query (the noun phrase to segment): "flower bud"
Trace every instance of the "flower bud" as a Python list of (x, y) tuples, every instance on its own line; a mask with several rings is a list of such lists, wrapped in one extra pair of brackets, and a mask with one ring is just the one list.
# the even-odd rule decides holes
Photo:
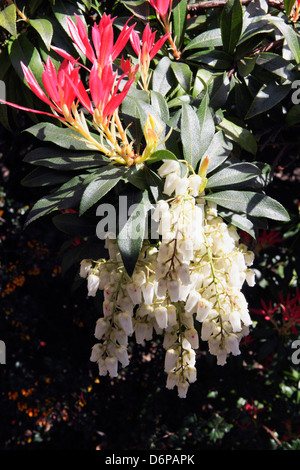
[(154, 315), (158, 325), (161, 329), (163, 329), (167, 328), (168, 324), (168, 320), (167, 311), (166, 307), (163, 307), (161, 306), (154, 309)]
[(154, 284), (150, 282), (148, 282), (142, 286), (142, 292), (144, 300), (144, 303), (149, 305), (152, 304), (154, 295)]
[(199, 348), (199, 339), (198, 334), (195, 328), (191, 328), (184, 331), (184, 337), (188, 340), (194, 350)]
[(85, 260), (85, 259), (81, 261), (80, 266), (80, 274), (79, 272), (80, 277), (85, 278), (86, 278), (88, 274), (92, 267), (92, 263), (88, 260)]
[(118, 375), (118, 361), (116, 357), (107, 357), (105, 360), (105, 365), (110, 376), (111, 377), (117, 377)]
[(99, 287), (99, 281), (100, 283), (99, 277), (93, 274), (89, 274), (87, 280), (88, 278), (88, 296), (95, 296)]
[(179, 282), (175, 280), (173, 281), (167, 281), (167, 288), (169, 296), (170, 296), (171, 302), (177, 302), (179, 299)]
[(178, 161), (174, 160), (167, 160), (167, 161), (162, 164), (162, 165), (158, 170), (158, 172), (159, 176), (163, 178), (169, 174), (174, 172), (178, 174), (180, 173), (180, 165)]
[(125, 311), (126, 312), (122, 312), (117, 315), (117, 320), (121, 327), (128, 336), (129, 336), (133, 333), (132, 316), (131, 312)]
[(178, 356), (177, 352), (173, 349), (168, 349), (165, 356), (165, 362), (164, 369), (167, 373), (168, 372), (174, 368), (175, 368), (177, 362)]
[(95, 334), (94, 334), (97, 339), (101, 339), (106, 332), (107, 332), (109, 324), (104, 318), (100, 318), (96, 323), (95, 332)]

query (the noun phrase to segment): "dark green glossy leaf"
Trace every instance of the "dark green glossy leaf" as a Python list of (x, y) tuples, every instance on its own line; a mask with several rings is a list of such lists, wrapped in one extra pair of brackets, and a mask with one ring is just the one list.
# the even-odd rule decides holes
[(188, 51), (188, 50), (208, 48), (222, 46), (221, 30), (218, 28), (214, 29), (212, 29), (204, 32), (192, 39), (184, 49), (184, 52)]
[(206, 152), (213, 138), (215, 131), (215, 126), (213, 117), (211, 111), (209, 107), (209, 98), (207, 94), (206, 94), (201, 103), (197, 113), (200, 125), (200, 133), (199, 137), (200, 149), (200, 156), (202, 157)]
[(73, 208), (79, 203), (84, 187), (83, 183), (85, 175), (80, 175), (82, 176), (77, 176), (68, 181), (59, 188), (49, 195), (42, 198), (36, 202), (30, 211), (25, 223), (25, 227), (40, 217), (48, 215), (52, 212), (56, 210)]
[(32, 42), (28, 39), (25, 33), (20, 35), (13, 41), (9, 47), (9, 53), (12, 64), (16, 72), (22, 81), (28, 86), (27, 82), (25, 81), (23, 71), (20, 62), (22, 61), (24, 65), (28, 66), (39, 84), (42, 86), (43, 82), (42, 79), (42, 75), (44, 68), (41, 58), (37, 49), (33, 46)]
[(124, 176), (125, 168), (120, 168), (111, 166), (100, 169), (94, 174), (87, 178), (85, 181), (88, 185), (84, 191), (80, 204), (79, 215), (81, 215), (87, 211), (91, 207), (95, 204), (106, 194), (114, 187), (115, 187), (120, 180)]
[(285, 221), (289, 221), (290, 217), (284, 207), (277, 201), (266, 195), (250, 191), (241, 191), (229, 190), (214, 193), (205, 196), (205, 199), (213, 202), (220, 206), (231, 210), (235, 212), (248, 214), (254, 217), (268, 218), (274, 220)]
[(176, 78), (178, 82), (185, 91), (189, 93), (190, 89), (192, 81), (192, 72), (189, 66), (186, 64), (178, 62), (174, 62), (171, 66)]
[(88, 147), (85, 142), (81, 140), (82, 136), (74, 130), (69, 128), (62, 128), (50, 123), (44, 123), (42, 122), (26, 130), (28, 132), (35, 136), (38, 140), (54, 143), (59, 146), (65, 149), (80, 150), (88, 150)]
[(243, 15), (242, 6), (240, 0), (228, 0), (225, 5), (222, 12), (220, 21), (221, 33), (223, 45), (224, 50), (232, 55), (238, 42), (242, 31), (243, 23)]
[(238, 183), (244, 182), (254, 178), (260, 175), (261, 173), (260, 169), (255, 165), (251, 163), (238, 163), (229, 166), (219, 171), (210, 177), (209, 176), (206, 188), (213, 188), (234, 185)]
[(252, 118), (271, 109), (278, 104), (287, 96), (291, 89), (291, 85), (277, 85), (274, 81), (271, 84), (265, 85), (260, 89), (258, 93), (254, 99), (246, 116), (246, 120)]
[(0, 27), (4, 28), (7, 31), (13, 36), (17, 36), (16, 21), (16, 6), (15, 4), (11, 4), (5, 8), (1, 11), (0, 12)]
[(223, 162), (227, 160), (232, 150), (232, 144), (224, 135), (223, 131), (217, 131), (214, 135), (210, 144), (208, 148), (203, 156), (203, 158), (207, 156), (209, 158), (209, 162), (207, 174), (211, 173), (213, 171), (220, 166)]
[(218, 125), (224, 131), (225, 135), (233, 140), (237, 143), (244, 149), (252, 154), (256, 154), (257, 150), (257, 143), (255, 138), (253, 134), (249, 130), (242, 127), (224, 118)]
[(30, 21), (30, 25), (36, 30), (41, 37), (45, 44), (48, 50), (50, 50), (51, 43), (53, 35), (53, 29), (52, 24), (49, 20), (45, 19), (31, 19)]
[(70, 176), (67, 174), (62, 172), (58, 172), (48, 169), (40, 168), (36, 168), (23, 178), (21, 182), (22, 185), (28, 187), (33, 187), (54, 186), (63, 183), (69, 180)]
[(58, 170), (66, 171), (97, 167), (98, 166), (105, 165), (109, 162), (98, 152), (89, 151), (85, 152), (81, 151), (69, 151), (59, 148), (40, 147), (29, 152), (24, 159), (25, 162)]
[(158, 161), (171, 159), (172, 160), (177, 160), (177, 158), (175, 154), (165, 149), (164, 149), (156, 151), (152, 154), (150, 159), (148, 161), (147, 159), (147, 164), (151, 164), (156, 162)]
[(120, 228), (117, 238), (119, 248), (126, 271), (131, 276), (133, 272), (140, 253), (145, 235), (146, 221), (147, 213), (151, 205), (149, 200), (147, 191), (126, 191), (127, 202), (127, 206), (129, 210), (129, 215)]
[(186, 24), (187, 4), (187, 0), (179, 0), (176, 5), (176, 2), (173, 2), (172, 14), (173, 16), (173, 23), (175, 43), (177, 48), (180, 49), (181, 46), (184, 38)]
[(168, 93), (172, 86), (173, 80), (171, 68), (172, 61), (165, 55), (159, 62), (153, 72), (152, 79), (152, 89), (157, 92), (164, 96)]
[(189, 61), (198, 62), (196, 63), (205, 64), (216, 69), (222, 69), (220, 70), (228, 69), (232, 64), (232, 57), (224, 51), (216, 50), (212, 50), (208, 52), (206, 51), (199, 51), (195, 53), (188, 57)]
[(196, 112), (191, 106), (187, 104), (183, 104), (182, 108), (181, 127), (181, 139), (183, 147), (183, 151), (185, 160), (195, 169), (201, 157), (201, 150), (199, 137), (200, 135), (200, 123)]
[(56, 227), (61, 231), (69, 235), (79, 237), (84, 237), (88, 236), (95, 235), (96, 231), (96, 227), (95, 223), (86, 218), (79, 217), (77, 213), (66, 213), (64, 214), (60, 214), (53, 217), (53, 222)]

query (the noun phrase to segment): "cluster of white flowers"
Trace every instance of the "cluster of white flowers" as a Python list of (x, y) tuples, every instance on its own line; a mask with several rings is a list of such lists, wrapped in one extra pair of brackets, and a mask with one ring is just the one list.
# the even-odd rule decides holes
[(190, 383), (196, 382), (196, 351), (199, 347), (199, 337), (208, 343), (210, 353), (216, 356), (218, 365), (224, 365), (229, 354), (236, 355), (240, 354), (239, 344), (242, 337), (248, 334), (251, 321), (246, 300), (241, 290), (245, 280), (250, 286), (254, 285), (254, 271), (250, 269), (255, 255), (239, 242), (239, 236), (235, 227), (227, 225), (218, 214), (216, 206), (206, 201), (201, 193), (202, 177), (198, 175), (181, 176), (181, 167), (177, 161), (168, 160), (159, 168), (159, 175), (165, 179), (164, 192), (170, 199), (159, 201), (153, 213), (153, 219), (157, 222), (160, 239), (156, 246), (145, 240), (132, 277), (126, 273), (115, 237), (107, 235), (106, 245), (110, 259), (94, 261), (82, 260), (80, 275), (87, 278), (89, 295), (94, 296), (99, 288), (104, 291), (103, 316), (96, 323), (95, 337), (101, 341), (92, 348), (91, 360), (98, 363), (100, 375), (118, 376), (118, 361), (124, 367), (129, 363), (127, 347), (128, 337), (134, 334), (136, 342), (140, 344), (152, 339), (154, 331), (163, 336), (163, 346), (166, 351), (164, 368), (167, 374), (167, 389), (177, 387), (179, 397), (185, 397)]

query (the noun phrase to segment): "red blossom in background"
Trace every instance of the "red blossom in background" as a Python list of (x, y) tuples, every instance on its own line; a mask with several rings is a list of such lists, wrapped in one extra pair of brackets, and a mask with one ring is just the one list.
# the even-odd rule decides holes
[(300, 323), (300, 292), (298, 288), (296, 291), (295, 296), (292, 297), (290, 293), (285, 297), (279, 292), (279, 302), (274, 305), (270, 300), (267, 306), (265, 300), (261, 299), (262, 308), (258, 309), (250, 309), (253, 313), (264, 316), (265, 320), (270, 321), (275, 327), (278, 332), (282, 335), (286, 335), (290, 333), (297, 334), (297, 327)]

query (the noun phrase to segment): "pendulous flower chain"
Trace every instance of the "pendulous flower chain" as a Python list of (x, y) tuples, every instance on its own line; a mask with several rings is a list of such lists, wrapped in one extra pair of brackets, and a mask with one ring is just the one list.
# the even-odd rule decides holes
[(108, 234), (105, 242), (110, 259), (86, 260), (81, 261), (80, 276), (88, 279), (88, 296), (95, 296), (99, 288), (104, 292), (103, 315), (96, 323), (95, 336), (99, 341), (92, 349), (91, 360), (98, 363), (100, 375), (118, 376), (119, 362), (123, 368), (129, 364), (128, 351), (128, 338), (134, 335), (138, 345), (152, 339), (155, 333), (163, 336), (163, 346), (166, 350), (164, 367), (167, 375), (166, 388), (171, 389), (177, 387), (179, 397), (186, 397), (189, 384), (196, 381), (196, 352), (199, 347), (199, 338), (208, 342), (209, 352), (217, 357), (217, 364), (224, 365), (230, 353), (235, 356), (240, 354), (239, 344), (242, 338), (247, 335), (251, 324), (247, 303), (241, 289), (245, 281), (252, 287), (255, 282), (254, 272), (251, 268), (255, 255), (240, 242), (238, 233), (235, 227), (227, 225), (218, 214), (216, 206), (203, 198), (203, 176), (188, 173), (182, 176), (180, 163), (169, 159), (159, 168), (158, 173), (164, 180), (164, 192), (169, 199), (159, 201), (151, 217), (158, 222), (159, 242), (154, 244), (145, 239), (132, 278), (127, 275), (114, 233)]

